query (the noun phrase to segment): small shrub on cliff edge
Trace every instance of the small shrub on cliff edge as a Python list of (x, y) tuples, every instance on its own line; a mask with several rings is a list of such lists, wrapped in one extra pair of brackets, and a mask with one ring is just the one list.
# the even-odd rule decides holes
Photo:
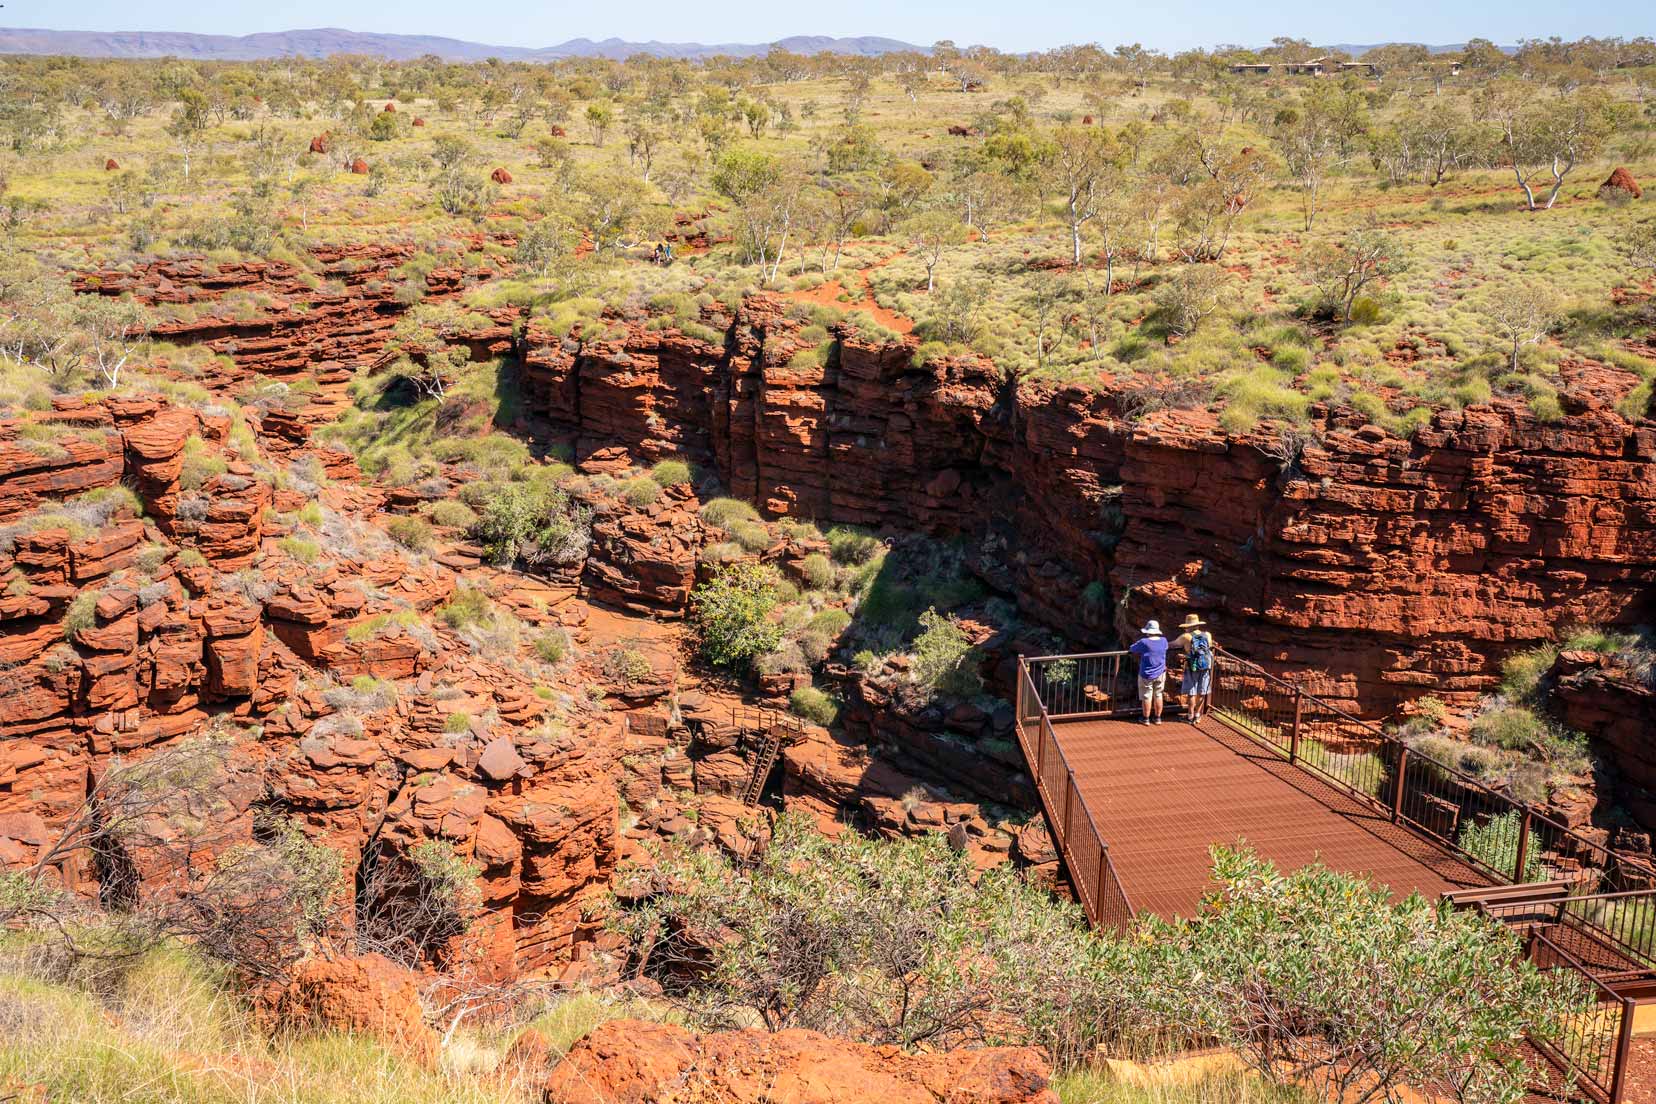
[(64, 638), (72, 638), (77, 632), (94, 627), (96, 623), (95, 609), (98, 596), (98, 591), (82, 591), (75, 597), (66, 610), (62, 624)]
[(662, 488), (688, 483), (691, 478), (691, 470), (689, 465), (681, 461), (667, 460), (655, 464), (650, 471), (650, 478)]
[(421, 518), (414, 516), (402, 516), (394, 519), (386, 525), (386, 531), (393, 541), (405, 548), (417, 552), (430, 549), (433, 538), (433, 532), (430, 524)]
[(782, 626), (769, 618), (777, 603), (778, 577), (773, 567), (757, 564), (736, 564), (725, 569), (708, 582), (697, 587), (692, 596), (691, 611), (692, 624), (698, 636), (701, 656), (711, 665), (735, 671), (747, 671), (758, 657), (775, 649), (783, 634)]
[(975, 668), (976, 653), (966, 635), (953, 620), (937, 612), (936, 608), (929, 608), (919, 615), (920, 633), (914, 641), (912, 671), (916, 682), (935, 693), (956, 696), (969, 696), (981, 689), (981, 679)]
[(790, 696), (790, 710), (796, 715), (824, 727), (831, 725), (839, 715), (839, 702), (823, 691), (813, 686), (797, 687)]

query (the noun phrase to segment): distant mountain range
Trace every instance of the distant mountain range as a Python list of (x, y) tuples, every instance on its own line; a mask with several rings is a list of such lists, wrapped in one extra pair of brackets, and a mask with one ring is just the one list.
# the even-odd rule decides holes
[(480, 44), (446, 37), (363, 32), (332, 28), (285, 31), (236, 36), (150, 31), (114, 32), (0, 28), (0, 54), (68, 55), (86, 57), (142, 58), (173, 57), (204, 60), (244, 61), (291, 57), (318, 58), (336, 54), (363, 54), (401, 61), (431, 55), (454, 61), (476, 61), (491, 57), (516, 61), (545, 61), (573, 57), (623, 58), (637, 54), (690, 59), (718, 56), (755, 56), (777, 47), (801, 54), (830, 53), (867, 56), (922, 48), (894, 39), (872, 36), (861, 37), (795, 36), (768, 43), (697, 43), (629, 42), (614, 37), (600, 41), (581, 38), (542, 48)]

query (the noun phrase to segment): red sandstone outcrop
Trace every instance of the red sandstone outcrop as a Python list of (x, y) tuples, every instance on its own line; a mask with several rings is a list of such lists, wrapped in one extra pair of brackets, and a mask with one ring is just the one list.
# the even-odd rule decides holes
[[(75, 290), (115, 296), (128, 293), (144, 304), (161, 308), (184, 303), (199, 310), (178, 320), (154, 324), (151, 336), (179, 345), (200, 344), (234, 359), (234, 372), (251, 379), (255, 374), (285, 376), (300, 372), (324, 387), (348, 384), (354, 369), (377, 358), (404, 307), (397, 299), (398, 286), (390, 272), (413, 253), (409, 246), (358, 245), (318, 250), (315, 255), (320, 276), (332, 283), (316, 288), (314, 275), (286, 262), (256, 260), (213, 265), (199, 257), (155, 261), (132, 267), (82, 273), (74, 282)], [(468, 283), (468, 272), (438, 268), (423, 278), (423, 299), (435, 301), (457, 294)], [(311, 432), (305, 415), (273, 405), (262, 412), (265, 419), (300, 442)], [(257, 315), (214, 315), (213, 304), (237, 292), (263, 296), (267, 303)], [(510, 348), (510, 326), (484, 341), (484, 356), (503, 343)], [(322, 420), (331, 420), (335, 412), (329, 407), (317, 412)], [(227, 386), (233, 379), (221, 378), (213, 382)]]
[(910, 1055), (895, 1047), (876, 1047), (798, 1029), (774, 1033), (752, 1030), (698, 1036), (677, 1026), (618, 1019), (601, 1025), (579, 1042), (548, 1076), (544, 1092), (547, 1104), (587, 1104), (596, 1099), (618, 1104), (756, 1104), (772, 1101), (815, 1104), (1057, 1104), (1044, 1057), (1036, 1048), (991, 1048)]
[[(92, 403), (70, 398), (35, 418), (103, 428), (63, 435), (64, 447), (49, 453), (24, 447), (13, 422), (0, 422), (0, 526), (10, 526), (0, 558), (0, 835), (0, 864), (34, 863), (113, 755), (149, 754), (221, 721), (238, 733), (218, 791), (241, 796), (214, 847), (231, 846), (251, 832), (250, 805), (261, 797), (333, 846), (352, 868), (439, 838), (483, 867), (483, 911), (464, 940), (476, 968), (506, 972), (556, 967), (588, 955), (601, 936), (601, 905), (616, 857), (615, 780), (622, 724), (567, 693), (558, 726), (543, 724), (553, 708), (517, 667), (483, 658), (445, 628), (425, 625), (457, 585), (453, 571), (432, 561), (410, 562), (385, 537), (349, 519), (373, 515), (379, 497), (349, 484), (324, 488), (314, 497), (334, 535), (306, 554), (284, 542), (307, 495), (275, 490), (252, 466), (232, 457), (196, 490), (179, 488), (186, 440), (198, 435), (209, 452), (226, 446), (227, 420), (138, 394)], [(118, 494), (51, 512), (55, 500), (124, 484), (138, 493), (143, 518)], [(59, 871), (65, 885), (91, 893), (95, 873), (76, 857)], [(511, 602), (530, 623), (564, 620), (551, 601)]]
[(120, 164), (112, 157), (105, 160), (104, 167), (104, 171), (116, 171), (120, 169)]
[(365, 175), (370, 171), (368, 163), (360, 157), (353, 160), (349, 166), (349, 172), (358, 175)]
[(309, 144), (309, 152), (315, 154), (326, 154), (330, 152), (331, 134), (326, 132), (312, 138)]
[(490, 180), (497, 184), (504, 185), (512, 183), (513, 178), (511, 173), (503, 167), (496, 167), (490, 174)]

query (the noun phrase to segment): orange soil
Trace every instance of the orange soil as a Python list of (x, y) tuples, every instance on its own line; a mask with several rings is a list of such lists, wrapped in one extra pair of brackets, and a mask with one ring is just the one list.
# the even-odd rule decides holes
[(860, 283), (861, 298), (853, 302), (840, 301), (839, 295), (848, 294), (841, 278), (826, 282), (813, 289), (789, 292), (783, 297), (796, 301), (828, 305), (845, 311), (858, 310), (868, 313), (879, 325), (903, 335), (913, 332), (915, 322), (879, 305), (870, 286), (868, 273), (883, 266), (904, 255), (904, 251), (899, 251), (865, 269), (857, 271), (855, 275)]

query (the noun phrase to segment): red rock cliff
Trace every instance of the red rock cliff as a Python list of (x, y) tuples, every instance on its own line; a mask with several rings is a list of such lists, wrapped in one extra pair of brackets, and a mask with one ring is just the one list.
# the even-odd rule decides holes
[(730, 489), (778, 514), (966, 535), (982, 544), (981, 571), (1034, 614), (1085, 644), (1106, 644), (1110, 630), (1197, 609), (1211, 620), (1222, 643), (1314, 682), (1322, 694), (1375, 715), (1419, 694), (1464, 699), (1493, 686), (1503, 656), (1576, 623), (1627, 623), (1649, 618), (1656, 571), (1656, 426), (1614, 412), (1615, 389), (1589, 367), (1566, 374), (1566, 417), (1541, 423), (1514, 401), (1441, 413), (1411, 438), (1397, 437), (1340, 409), (1315, 408), (1310, 444), (1299, 447), (1268, 425), (1242, 436), (1225, 433), (1206, 412), (1165, 411), (1134, 421), (1122, 416), (1126, 385), (1104, 381), (1094, 388), (1025, 385), (1012, 396), (990, 364), (965, 357), (913, 365), (911, 344), (874, 345), (845, 334), (827, 358), (797, 357), (799, 324), (774, 297), (753, 296), (731, 320), (725, 346), (638, 324), (602, 341), (554, 340), (529, 326), (522, 347), (530, 407), (574, 436), (580, 457), (651, 459), (682, 452), (714, 460)]

